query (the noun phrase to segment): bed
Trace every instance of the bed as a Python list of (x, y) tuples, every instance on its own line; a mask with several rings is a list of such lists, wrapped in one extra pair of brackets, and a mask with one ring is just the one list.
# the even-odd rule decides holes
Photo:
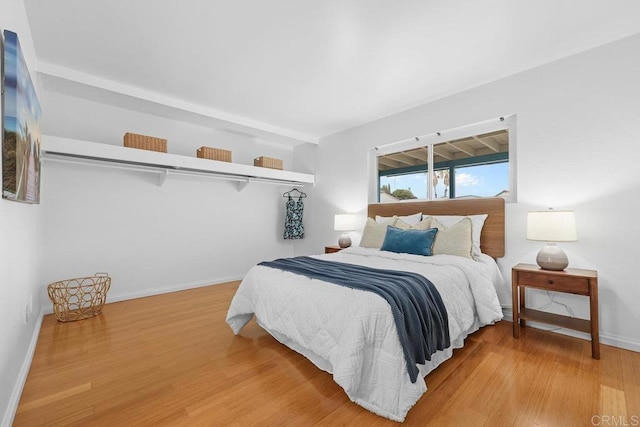
[(427, 256), (394, 252), (367, 247), (351, 247), (336, 253), (313, 256), (315, 259), (379, 269), (416, 273), (427, 278), (437, 289), (446, 308), (450, 345), (435, 352), (422, 364), (418, 364), (419, 375), (411, 381), (406, 356), (389, 303), (375, 293), (338, 285), (321, 280), (263, 265), (254, 266), (246, 275), (233, 298), (227, 314), (227, 322), (236, 335), (255, 314), (257, 323), (279, 341), (308, 358), (319, 368), (330, 373), (353, 402), (383, 417), (402, 422), (410, 409), (427, 389), (424, 377), (453, 354), (453, 349), (462, 347), (467, 336), (483, 326), (493, 324), (503, 317), (495, 289), (503, 281), (494, 259), (504, 256), (504, 200), (499, 198), (379, 204), (368, 205), (368, 217), (407, 217), (418, 212), (433, 217), (487, 215), (479, 235), (479, 252), (470, 258), (446, 254)]

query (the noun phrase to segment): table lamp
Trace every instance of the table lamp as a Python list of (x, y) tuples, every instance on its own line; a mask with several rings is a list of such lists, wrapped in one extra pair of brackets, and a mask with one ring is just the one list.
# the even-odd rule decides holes
[(544, 241), (548, 243), (539, 251), (536, 259), (537, 263), (542, 269), (560, 271), (565, 269), (568, 265), (568, 258), (562, 249), (555, 242), (562, 242), (577, 241), (577, 236), (574, 211), (564, 210), (556, 210), (551, 209), (544, 211), (536, 211), (528, 213), (527, 226), (527, 240)]
[(341, 248), (346, 248), (351, 246), (351, 239), (347, 231), (351, 231), (355, 230), (355, 215), (349, 214), (336, 214), (334, 218), (334, 231), (343, 231), (343, 234), (339, 237), (338, 243)]

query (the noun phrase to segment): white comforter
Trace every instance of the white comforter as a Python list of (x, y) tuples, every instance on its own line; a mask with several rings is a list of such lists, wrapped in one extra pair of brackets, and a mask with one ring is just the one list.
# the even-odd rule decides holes
[(330, 260), (386, 269), (413, 271), (424, 275), (437, 287), (448, 311), (451, 347), (432, 355), (432, 361), (421, 367), (421, 375), (415, 383), (410, 382), (405, 360), (389, 305), (384, 299), (373, 293), (349, 288), (262, 266), (254, 266), (245, 277), (231, 303), (226, 320), (236, 335), (255, 313), (258, 324), (280, 341), (308, 358), (321, 369), (330, 372), (352, 401), (379, 415), (398, 421), (403, 421), (408, 411), (427, 389), (423, 376), (452, 356), (452, 349), (462, 347), (464, 338), (481, 326), (493, 323), (502, 318), (502, 311), (494, 288), (502, 279), (494, 260), (485, 255), (478, 261), (447, 255), (426, 257), (354, 247), (332, 254), (316, 256)]

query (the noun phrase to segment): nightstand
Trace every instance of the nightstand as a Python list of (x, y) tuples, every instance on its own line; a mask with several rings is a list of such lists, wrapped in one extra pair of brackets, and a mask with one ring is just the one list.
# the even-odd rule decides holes
[[(597, 271), (589, 270), (568, 268), (562, 271), (543, 270), (536, 265), (526, 264), (518, 264), (512, 268), (513, 325), (513, 338), (519, 338), (521, 326), (526, 327), (526, 321), (534, 321), (558, 326), (591, 334), (592, 358), (600, 359), (598, 299)], [(590, 302), (590, 319), (581, 319), (545, 312), (538, 310), (526, 308), (525, 299), (525, 291), (526, 287), (544, 290), (587, 296)]]
[(344, 249), (337, 245), (334, 245), (330, 246), (325, 246), (325, 254), (338, 252)]

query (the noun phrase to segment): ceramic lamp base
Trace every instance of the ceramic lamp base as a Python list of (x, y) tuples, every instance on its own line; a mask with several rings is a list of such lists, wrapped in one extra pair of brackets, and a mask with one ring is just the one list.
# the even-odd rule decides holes
[(352, 242), (350, 236), (346, 233), (345, 233), (341, 235), (338, 241), (339, 246), (342, 248), (347, 248), (351, 246)]
[(565, 269), (568, 265), (568, 259), (563, 250), (554, 243), (547, 243), (539, 252), (536, 259), (538, 265), (543, 269), (547, 270), (560, 271)]

